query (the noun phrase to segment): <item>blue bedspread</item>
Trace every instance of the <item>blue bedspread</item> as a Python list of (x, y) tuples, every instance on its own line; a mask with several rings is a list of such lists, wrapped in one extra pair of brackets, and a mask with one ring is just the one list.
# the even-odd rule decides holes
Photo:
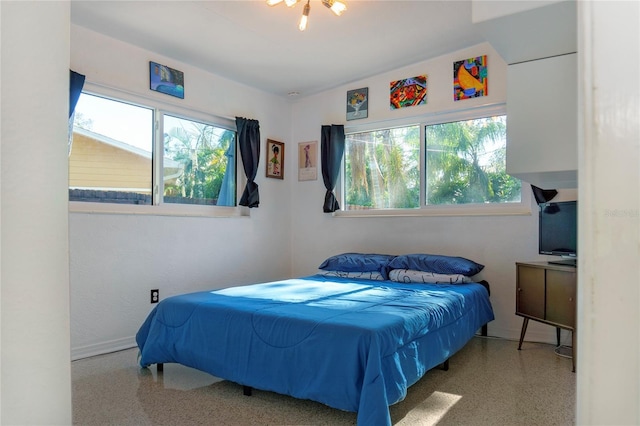
[(338, 409), (357, 412), (359, 425), (391, 424), (388, 406), (404, 399), (409, 386), (416, 382), (425, 372), (443, 362), (465, 345), (481, 326), (494, 319), (487, 291), (481, 284), (447, 285), (404, 284), (392, 282), (349, 279), (314, 275), (309, 277), (176, 296), (165, 299), (154, 308), (137, 333), (136, 339), (141, 352), (140, 364), (144, 367), (156, 363), (176, 362), (243, 385), (320, 402)]

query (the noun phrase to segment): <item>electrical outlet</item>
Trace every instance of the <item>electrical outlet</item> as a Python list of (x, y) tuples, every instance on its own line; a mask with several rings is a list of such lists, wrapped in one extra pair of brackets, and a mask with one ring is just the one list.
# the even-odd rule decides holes
[(159, 301), (159, 289), (152, 289), (150, 292), (150, 302), (151, 304), (158, 303)]

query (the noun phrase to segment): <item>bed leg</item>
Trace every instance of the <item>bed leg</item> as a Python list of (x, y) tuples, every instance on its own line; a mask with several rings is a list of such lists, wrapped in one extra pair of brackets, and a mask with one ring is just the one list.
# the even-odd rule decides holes
[(157, 370), (157, 372), (163, 372), (163, 370), (164, 364), (162, 363), (158, 363), (156, 364)]
[(251, 396), (252, 394), (252, 388), (249, 386), (243, 386), (243, 394), (246, 396)]
[(449, 359), (445, 360), (441, 367), (443, 369), (441, 370), (448, 371), (449, 369)]
[(485, 337), (488, 336), (488, 325), (486, 324), (482, 326), (481, 331), (481, 335)]

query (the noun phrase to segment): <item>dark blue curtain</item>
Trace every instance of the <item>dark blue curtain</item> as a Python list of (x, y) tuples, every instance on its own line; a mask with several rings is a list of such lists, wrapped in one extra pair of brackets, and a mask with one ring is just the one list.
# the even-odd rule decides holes
[(85, 76), (74, 71), (70, 70), (70, 83), (69, 106), (68, 135), (68, 155), (70, 155), (72, 147), (73, 135), (74, 111), (84, 85), (85, 80)]
[(340, 209), (338, 202), (333, 191), (335, 187), (341, 164), (345, 145), (344, 125), (323, 125), (321, 128), (321, 163), (323, 179), (326, 190), (323, 208), (324, 213), (330, 213)]
[(69, 118), (71, 118), (74, 112), (77, 103), (81, 93), (85, 80), (85, 76), (74, 71), (70, 70), (70, 86), (69, 109)]
[(240, 200), (239, 205), (246, 206), (250, 208), (259, 207), (259, 197), (258, 186), (254, 181), (257, 173), (260, 154), (260, 129), (258, 121), (244, 118), (236, 117), (236, 122), (238, 143), (245, 173), (248, 181)]

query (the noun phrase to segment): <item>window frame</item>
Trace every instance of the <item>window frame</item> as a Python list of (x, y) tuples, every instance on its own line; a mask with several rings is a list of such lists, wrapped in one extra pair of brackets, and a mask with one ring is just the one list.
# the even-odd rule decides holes
[[(113, 88), (94, 83), (86, 82), (83, 88), (82, 93), (101, 97), (115, 101), (119, 101), (153, 110), (153, 122), (152, 183), (152, 205), (146, 205), (69, 201), (69, 213), (86, 213), (140, 215), (213, 217), (233, 217), (248, 216), (247, 209), (237, 204), (240, 199), (240, 189), (246, 185), (246, 176), (238, 171), (243, 169), (238, 167), (240, 163), (236, 155), (236, 206), (218, 206), (170, 203), (163, 203), (162, 189), (158, 182), (162, 182), (163, 156), (157, 156), (156, 152), (164, 152), (163, 125), (165, 114), (191, 121), (196, 121), (237, 132), (234, 119), (217, 116), (193, 109), (179, 106), (150, 97)], [(236, 152), (238, 152), (236, 139)]]
[[(426, 163), (426, 152), (425, 127), (431, 125), (454, 122), (507, 114), (505, 102), (460, 110), (453, 110), (428, 114), (422, 116), (405, 118), (345, 127), (345, 135), (408, 126), (418, 125), (420, 129), (420, 207), (413, 209), (380, 209), (358, 210), (339, 210), (332, 213), (336, 217), (404, 217), (427, 216), (461, 216), (532, 215), (531, 191), (526, 190), (528, 186), (527, 182), (522, 182), (520, 202), (475, 204), (426, 205), (426, 175), (425, 171)], [(336, 193), (340, 206), (345, 206), (345, 159), (343, 158), (340, 170), (339, 181), (336, 187)]]

